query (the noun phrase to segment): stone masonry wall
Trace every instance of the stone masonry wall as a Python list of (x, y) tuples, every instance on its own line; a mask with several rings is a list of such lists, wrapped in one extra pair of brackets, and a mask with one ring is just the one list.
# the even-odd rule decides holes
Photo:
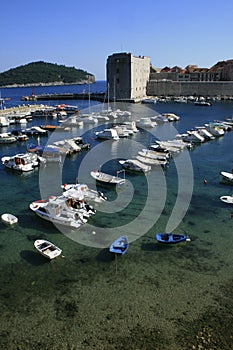
[(214, 97), (218, 96), (224, 98), (233, 97), (233, 81), (223, 82), (185, 82), (171, 81), (167, 81), (149, 80), (147, 87), (147, 95), (150, 96), (195, 96)]

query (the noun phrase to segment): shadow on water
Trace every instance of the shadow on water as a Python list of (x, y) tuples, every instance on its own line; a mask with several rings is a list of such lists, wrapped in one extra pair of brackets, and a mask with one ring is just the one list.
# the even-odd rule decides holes
[(45, 264), (50, 262), (49, 261), (49, 260), (45, 258), (41, 255), (39, 253), (28, 250), (24, 250), (20, 252), (21, 259), (22, 258), (30, 264), (34, 266), (40, 266)]
[(101, 250), (96, 257), (96, 260), (100, 262), (108, 263), (114, 260), (115, 258), (114, 254), (110, 253), (108, 249), (109, 248), (105, 248)]

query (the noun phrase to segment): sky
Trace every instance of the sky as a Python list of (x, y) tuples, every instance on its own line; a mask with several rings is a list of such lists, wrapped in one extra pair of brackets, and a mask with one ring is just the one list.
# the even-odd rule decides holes
[(38, 1), (28, 0), (9, 0), (1, 2), (0, 13), (1, 13), (0, 26), (1, 31), (0, 72), (33, 62), (40, 61), (59, 64), (84, 70), (93, 74), (97, 80), (106, 80), (106, 58), (114, 53), (125, 52), (131, 53), (136, 56), (149, 56), (154, 67), (161, 68), (167, 66), (172, 67), (176, 65), (184, 68), (190, 64), (195, 64), (201, 67), (209, 68), (219, 61), (233, 59), (233, 0), (198, 0), (194, 1), (184, 0), (146, 0), (142, 1), (130, 0), (42, 0)]

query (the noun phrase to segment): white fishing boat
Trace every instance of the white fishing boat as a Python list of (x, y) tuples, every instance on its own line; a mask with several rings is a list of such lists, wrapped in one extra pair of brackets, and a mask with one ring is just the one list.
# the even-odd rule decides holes
[(52, 243), (48, 241), (39, 239), (34, 242), (34, 246), (40, 254), (41, 254), (45, 257), (51, 260), (61, 255), (62, 251), (62, 250)]
[(225, 132), (222, 128), (211, 123), (207, 124), (207, 123), (203, 125), (206, 127), (206, 128), (213, 136), (218, 137), (222, 136), (226, 133)]
[(220, 199), (222, 202), (229, 204), (233, 204), (233, 195), (229, 196), (221, 196)]
[(6, 156), (1, 158), (2, 163), (5, 167), (10, 169), (19, 171), (23, 172), (27, 172), (32, 170), (39, 165), (39, 162), (37, 154), (24, 153), (21, 154), (17, 154), (13, 156)]
[(12, 225), (12, 224), (16, 224), (18, 222), (18, 218), (12, 214), (8, 213), (5, 213), (1, 215), (1, 218), (4, 223)]
[(196, 129), (201, 136), (204, 137), (205, 140), (210, 140), (215, 139), (215, 136), (208, 131), (204, 126), (199, 126), (201, 127), (196, 127)]
[(75, 199), (79, 199), (79, 198), (83, 197), (86, 201), (94, 203), (101, 203), (107, 200), (107, 198), (102, 192), (91, 189), (85, 184), (64, 184), (61, 186), (63, 190), (63, 195), (66, 197), (71, 197)]
[[(117, 176), (113, 176), (109, 174), (105, 173), (95, 170), (93, 171), (91, 171), (90, 175), (97, 181), (98, 181), (105, 184), (117, 185), (121, 185), (125, 183), (125, 178), (122, 178)], [(119, 174), (119, 172), (116, 173)]]
[(45, 220), (49, 221), (53, 223), (71, 227), (72, 228), (78, 228), (82, 225), (88, 221), (83, 216), (81, 212), (70, 207), (67, 198), (51, 196), (48, 200), (40, 200), (32, 202), (29, 206), (31, 210), (37, 214), (41, 218)]
[(220, 173), (225, 181), (227, 181), (233, 183), (233, 173), (225, 172), (220, 172)]
[(126, 160), (119, 160), (119, 162), (122, 166), (124, 168), (127, 170), (131, 171), (140, 172), (147, 172), (151, 170), (151, 166), (149, 165), (144, 164), (138, 160), (136, 159), (128, 159)]

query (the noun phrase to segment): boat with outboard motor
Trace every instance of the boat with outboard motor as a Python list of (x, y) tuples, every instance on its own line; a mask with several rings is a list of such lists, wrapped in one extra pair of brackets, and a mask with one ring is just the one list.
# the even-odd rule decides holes
[(51, 260), (61, 255), (62, 251), (60, 248), (59, 248), (54, 244), (46, 240), (39, 239), (34, 242), (34, 246), (40, 254), (47, 258)]
[[(115, 185), (121, 185), (125, 183), (125, 178), (122, 178), (118, 177), (119, 172), (118, 170), (117, 172), (117, 176), (113, 176), (109, 174), (96, 170), (92, 170), (90, 174), (96, 181), (106, 184)], [(122, 170), (120, 171), (121, 173), (122, 171)], [(124, 171), (123, 172), (124, 174)]]
[(223, 171), (219, 173), (223, 176), (222, 177), (223, 180), (233, 184), (233, 173), (226, 172)]
[(38, 154), (23, 153), (21, 154), (17, 154), (13, 156), (5, 156), (1, 158), (2, 164), (7, 168), (23, 172), (27, 172), (32, 170), (36, 167), (39, 166), (40, 161), (38, 156), (36, 155)]
[(12, 225), (12, 224), (16, 224), (18, 222), (18, 218), (14, 215), (9, 213), (5, 213), (1, 215), (1, 218), (4, 223)]

